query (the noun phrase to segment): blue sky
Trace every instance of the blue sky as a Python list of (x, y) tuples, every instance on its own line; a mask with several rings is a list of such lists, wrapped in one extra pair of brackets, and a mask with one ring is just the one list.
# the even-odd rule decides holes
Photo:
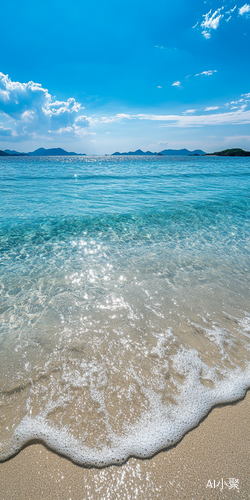
[(200, 149), (211, 151), (233, 147), (241, 147), (250, 151), (250, 3), (226, 0), (210, 1), (194, 1), (126, 0), (118, 2), (113, 0), (53, 0), (21, 1), (13, 0), (1, 3), (0, 34), (0, 149), (15, 149), (19, 151), (31, 151), (39, 147), (59, 147), (89, 154), (101, 154), (138, 149), (159, 151), (170, 148)]

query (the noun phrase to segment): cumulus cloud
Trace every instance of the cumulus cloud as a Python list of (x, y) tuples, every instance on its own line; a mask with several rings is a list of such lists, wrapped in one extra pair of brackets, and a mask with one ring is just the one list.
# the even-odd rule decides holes
[(41, 84), (32, 81), (25, 83), (15, 82), (7, 75), (0, 73), (0, 113), (2, 117), (2, 127), (8, 125), (8, 130), (12, 130), (10, 136), (15, 137), (15, 140), (27, 139), (29, 137), (38, 137), (45, 134), (53, 135), (64, 134), (79, 137), (87, 133), (86, 130), (90, 123), (88, 117), (82, 114), (83, 106), (71, 97), (64, 101), (57, 100), (51, 96), (47, 89), (43, 88)]
[(239, 9), (239, 15), (241, 15), (248, 14), (250, 11), (250, 5), (246, 4), (240, 8)]
[(181, 82), (180, 81), (177, 81), (173, 83), (172, 86), (177, 86), (178, 88), (181, 84)]
[(211, 76), (212, 74), (217, 72), (217, 70), (207, 70), (209, 71), (204, 71), (195, 75), (195, 76), (199, 76), (203, 75), (207, 76)]

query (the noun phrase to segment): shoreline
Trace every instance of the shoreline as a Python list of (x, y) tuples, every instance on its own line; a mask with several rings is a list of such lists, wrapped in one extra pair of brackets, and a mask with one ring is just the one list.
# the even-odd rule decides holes
[[(86, 468), (75, 464), (68, 459), (50, 450), (41, 444), (29, 444), (19, 453), (5, 462), (0, 463), (0, 482), (1, 500), (39, 500), (43, 498), (47, 500), (77, 500), (94, 499), (98, 500), (133, 499), (167, 499), (176, 498), (192, 500), (202, 500), (208, 498), (239, 498), (245, 500), (249, 499), (250, 483), (249, 473), (250, 453), (250, 391), (248, 390), (244, 399), (231, 403), (214, 407), (202, 421), (185, 435), (179, 443), (147, 459), (130, 458), (125, 464), (110, 466), (102, 469)], [(233, 482), (235, 487), (229, 487)]]

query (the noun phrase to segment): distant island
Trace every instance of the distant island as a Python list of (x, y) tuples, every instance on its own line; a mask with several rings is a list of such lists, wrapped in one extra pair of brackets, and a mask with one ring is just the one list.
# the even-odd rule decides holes
[(126, 152), (124, 153), (116, 152), (111, 155), (124, 155), (133, 156), (131, 155), (145, 156), (191, 156), (189, 155), (196, 156), (202, 156), (207, 154), (204, 151), (200, 150), (188, 151), (190, 150), (184, 149), (177, 150), (167, 149), (162, 151), (158, 153), (149, 151), (143, 152), (143, 151), (139, 149), (133, 152)]
[(184, 148), (184, 149), (177, 150), (167, 149), (162, 151), (157, 155), (176, 156), (203, 156), (207, 153), (203, 152), (205, 151), (199, 150), (190, 151)]
[(78, 154), (74, 152), (68, 152), (61, 148), (54, 148), (48, 149), (40, 148), (31, 153), (27, 153), (31, 156), (82, 156), (86, 154)]
[(112, 156), (114, 155), (119, 156), (131, 155), (146, 156), (154, 156), (158, 154), (159, 153), (154, 152), (154, 153), (150, 151), (144, 152), (141, 150), (139, 149), (134, 152), (127, 152), (123, 153), (117, 152), (113, 153)]
[(239, 148), (234, 148), (232, 149), (228, 149), (218, 152), (207, 154), (204, 156), (234, 156), (243, 157), (250, 156), (250, 152), (244, 150)]
[(4, 151), (0, 150), (0, 156), (11, 156), (9, 154)]
[[(223, 156), (248, 157), (250, 156), (250, 152), (239, 148), (233, 148), (217, 152), (211, 153), (206, 153), (202, 150), (198, 150), (190, 151), (186, 149), (175, 150), (171, 149), (167, 149), (160, 152), (159, 153), (155, 152), (147, 151), (145, 152), (139, 149), (135, 151), (123, 152), (124, 153), (116, 152), (110, 156)], [(13, 156), (87, 156), (83, 153), (68, 152), (61, 148), (52, 148), (50, 149), (40, 148), (32, 152), (26, 153), (18, 152), (14, 150), (0, 150), (0, 156), (6, 156), (4, 157)]]
[(9, 150), (7, 149), (3, 151), (0, 151), (0, 156), (85, 156), (85, 154), (80, 154), (73, 152), (68, 152), (61, 148), (52, 148), (50, 149), (40, 148), (32, 152), (26, 153), (21, 153), (14, 150)]

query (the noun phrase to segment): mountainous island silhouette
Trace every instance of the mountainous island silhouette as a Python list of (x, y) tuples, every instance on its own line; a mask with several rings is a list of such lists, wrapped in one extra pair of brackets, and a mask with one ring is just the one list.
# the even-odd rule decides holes
[(10, 150), (6, 149), (6, 150), (2, 152), (7, 154), (2, 155), (0, 154), (2, 156), (10, 155), (13, 156), (85, 156), (85, 154), (83, 153), (68, 152), (61, 148), (52, 148), (48, 149), (42, 148), (40, 148), (32, 152), (26, 153), (21, 153), (14, 150)]
[(156, 156), (154, 155), (161, 156), (178, 156), (199, 155), (203, 155), (207, 154), (202, 150), (198, 150), (190, 151), (186, 149), (175, 150), (169, 149), (164, 150), (158, 153), (149, 151), (143, 152), (143, 151), (139, 149), (133, 152), (132, 151), (123, 153), (117, 152), (113, 153), (112, 156), (115, 155), (126, 155), (130, 156), (134, 155), (143, 156)]
[[(217, 152), (211, 153), (206, 153), (202, 150), (198, 150), (190, 151), (184, 148), (179, 150), (166, 149), (158, 153), (149, 151), (144, 152), (139, 149), (133, 152), (132, 151), (120, 153), (121, 152), (116, 152), (111, 155), (104, 155), (107, 156), (232, 156), (245, 157), (250, 156), (250, 152), (244, 150), (240, 148), (233, 148)], [(25, 153), (21, 153), (14, 150), (0, 150), (0, 156), (10, 157), (11, 156), (87, 156), (83, 153), (68, 152), (61, 148), (53, 148), (47, 149), (43, 148), (39, 148), (33, 152)]]

